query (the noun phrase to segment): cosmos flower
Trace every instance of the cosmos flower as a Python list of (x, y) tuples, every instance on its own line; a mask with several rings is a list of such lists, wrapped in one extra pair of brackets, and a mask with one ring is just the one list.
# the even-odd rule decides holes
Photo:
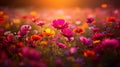
[(27, 59), (32, 60), (39, 61), (41, 56), (39, 52), (34, 49), (31, 49), (27, 47), (23, 47), (25, 48), (22, 48), (22, 53), (24, 58), (29, 58)]
[(97, 32), (101, 29), (95, 27), (93, 28), (92, 29), (93, 32)]
[(16, 18), (17, 19), (13, 19), (13, 23), (18, 24), (22, 21), (21, 20)]
[(75, 54), (76, 53), (78, 49), (75, 47), (71, 47), (69, 51), (70, 51), (71, 54)]
[(92, 39), (95, 40), (102, 40), (104, 38), (104, 34), (100, 33), (96, 33), (92, 35)]
[(105, 39), (102, 43), (103, 48), (104, 47), (116, 48), (120, 45), (119, 44), (118, 40), (114, 39)]
[(88, 18), (87, 18), (86, 22), (88, 23), (92, 23), (94, 20), (94, 18), (90, 17)]
[(55, 35), (55, 31), (49, 28), (45, 29), (45, 30), (42, 34), (46, 36), (54, 36)]
[(21, 36), (19, 37), (24, 36), (30, 32), (28, 31), (18, 31), (18, 36)]
[(5, 21), (6, 20), (2, 17), (0, 17), (0, 24), (3, 24)]
[(12, 35), (8, 35), (7, 37), (7, 41), (10, 42), (12, 42), (14, 38)]
[(42, 40), (42, 36), (40, 36), (35, 34), (31, 36), (31, 40), (34, 41), (41, 41)]
[(73, 29), (73, 32), (77, 35), (82, 35), (80, 34), (84, 33), (84, 29), (80, 27), (77, 27)]
[(22, 25), (19, 31), (18, 32), (18, 36), (24, 36), (29, 33), (29, 31), (33, 28), (29, 25)]
[(87, 57), (91, 57), (95, 55), (95, 52), (92, 50), (88, 50), (84, 51), (84, 56)]
[(24, 47), (24, 44), (22, 42), (18, 42), (17, 41), (16, 46), (20, 48)]
[(62, 31), (62, 35), (69, 38), (72, 37), (73, 37), (73, 32), (69, 29), (63, 29)]
[(44, 21), (40, 21), (38, 22), (37, 23), (38, 26), (42, 26), (46, 23)]
[(116, 20), (116, 18), (114, 17), (108, 17), (107, 20), (107, 22), (115, 22)]
[(115, 39), (105, 39), (102, 43), (97, 45), (94, 49), (94, 51), (101, 53), (102, 52), (107, 50), (108, 47), (110, 50), (115, 49), (119, 47), (119, 41)]
[(69, 42), (74, 40), (74, 37), (68, 37), (70, 38), (66, 37), (65, 36), (65, 40)]
[(33, 21), (31, 22), (35, 22), (34, 23), (39, 21), (39, 18), (34, 17), (30, 19)]
[(66, 48), (67, 46), (65, 44), (58, 42), (55, 44), (60, 48)]
[(61, 29), (69, 28), (68, 27), (68, 23), (65, 23), (65, 20), (61, 19), (56, 19), (58, 20), (53, 20), (53, 24), (52, 24), (54, 28)]
[(22, 31), (29, 31), (33, 28), (29, 25), (22, 25), (20, 29)]
[(80, 38), (79, 36), (80, 41), (84, 44), (90, 46), (92, 43), (93, 42), (89, 39), (85, 37), (81, 36)]

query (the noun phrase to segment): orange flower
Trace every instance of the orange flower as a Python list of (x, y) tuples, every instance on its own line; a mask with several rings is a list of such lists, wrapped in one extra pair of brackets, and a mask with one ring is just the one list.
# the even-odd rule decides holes
[(55, 31), (49, 28), (48, 28), (44, 30), (45, 31), (41, 33), (45, 36), (54, 36), (55, 35)]
[(41, 41), (42, 40), (42, 36), (36, 35), (37, 34), (33, 35), (32, 34), (31, 39), (33, 41)]
[(86, 50), (88, 51), (84, 51), (84, 56), (86, 57), (90, 56), (94, 56), (95, 54), (95, 52), (91, 50)]
[(80, 27), (77, 27), (73, 29), (73, 32), (77, 35), (81, 35), (84, 31), (84, 29)]

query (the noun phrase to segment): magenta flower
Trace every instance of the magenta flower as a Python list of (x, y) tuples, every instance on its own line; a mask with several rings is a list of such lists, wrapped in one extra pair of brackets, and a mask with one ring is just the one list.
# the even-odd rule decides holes
[(22, 37), (20, 36), (24, 36), (29, 33), (27, 32), (29, 31), (19, 31), (18, 34), (18, 36)]
[(8, 34), (7, 39), (8, 42), (12, 42), (14, 38), (13, 36), (9, 35)]
[(61, 29), (69, 28), (68, 27), (68, 23), (65, 23), (65, 20), (61, 19), (57, 19), (59, 20), (53, 20), (53, 24), (52, 24), (54, 28)]
[(105, 39), (102, 43), (103, 47), (108, 47), (115, 48), (119, 47), (119, 43), (118, 40), (114, 39)]
[(66, 45), (62, 43), (58, 42), (55, 44), (60, 48), (66, 48)]
[(89, 39), (85, 37), (82, 36), (79, 38), (82, 43), (87, 45), (91, 45), (92, 43), (93, 42)]
[(33, 60), (37, 61), (40, 60), (41, 55), (40, 54), (39, 52), (33, 49), (27, 48), (29, 47), (24, 47), (22, 50), (23, 57), (29, 59), (29, 60)]
[(73, 37), (73, 32), (69, 29), (63, 29), (62, 31), (62, 35), (69, 38), (72, 37)]
[(88, 18), (87, 18), (86, 22), (88, 23), (92, 23), (94, 20), (94, 18), (90, 17)]
[(108, 47), (111, 51), (111, 49), (115, 49), (119, 47), (119, 41), (115, 39), (105, 39), (101, 44), (97, 45), (94, 49), (94, 51), (99, 52), (107, 51), (106, 50)]
[(95, 33), (94, 35), (93, 33), (92, 39), (95, 40), (102, 40), (103, 39), (105, 35), (101, 33)]
[(97, 32), (101, 29), (95, 27), (93, 28), (92, 29), (93, 32)]

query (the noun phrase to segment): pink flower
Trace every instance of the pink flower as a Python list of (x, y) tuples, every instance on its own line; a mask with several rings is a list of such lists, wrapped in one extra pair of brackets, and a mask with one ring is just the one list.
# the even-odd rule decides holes
[(61, 29), (69, 28), (68, 27), (68, 23), (65, 23), (65, 20), (61, 19), (57, 19), (59, 20), (53, 20), (53, 24), (52, 24), (54, 28)]
[(95, 28), (92, 28), (93, 33), (94, 32), (97, 32), (101, 29), (97, 28), (93, 27)]
[(29, 25), (22, 25), (20, 29), (22, 31), (29, 31), (33, 28)]
[(29, 31), (33, 28), (29, 25), (22, 25), (19, 32), (18, 33), (19, 36), (24, 36), (29, 33)]
[(82, 43), (87, 45), (91, 45), (92, 44), (91, 40), (85, 37), (82, 36), (79, 38)]
[(75, 47), (71, 47), (69, 51), (70, 51), (71, 54), (75, 54), (76, 53), (78, 49)]
[(63, 29), (62, 31), (62, 35), (69, 38), (72, 37), (73, 37), (73, 32), (69, 29)]
[(42, 26), (46, 23), (44, 21), (40, 21), (38, 22), (37, 23), (38, 26)]
[(55, 44), (60, 48), (66, 48), (66, 45), (62, 43), (58, 42)]
[(74, 39), (74, 37), (69, 37), (71, 38), (66, 37), (66, 39), (65, 37), (66, 41), (73, 41)]

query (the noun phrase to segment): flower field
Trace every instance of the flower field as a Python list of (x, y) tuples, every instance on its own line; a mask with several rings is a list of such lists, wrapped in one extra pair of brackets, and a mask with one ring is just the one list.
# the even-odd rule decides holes
[(120, 67), (120, 14), (119, 9), (106, 9), (102, 8), (88, 9), (84, 9), (76, 8), (55, 10), (53, 9), (36, 9), (30, 8), (24, 9), (26, 8), (0, 8), (0, 67)]

